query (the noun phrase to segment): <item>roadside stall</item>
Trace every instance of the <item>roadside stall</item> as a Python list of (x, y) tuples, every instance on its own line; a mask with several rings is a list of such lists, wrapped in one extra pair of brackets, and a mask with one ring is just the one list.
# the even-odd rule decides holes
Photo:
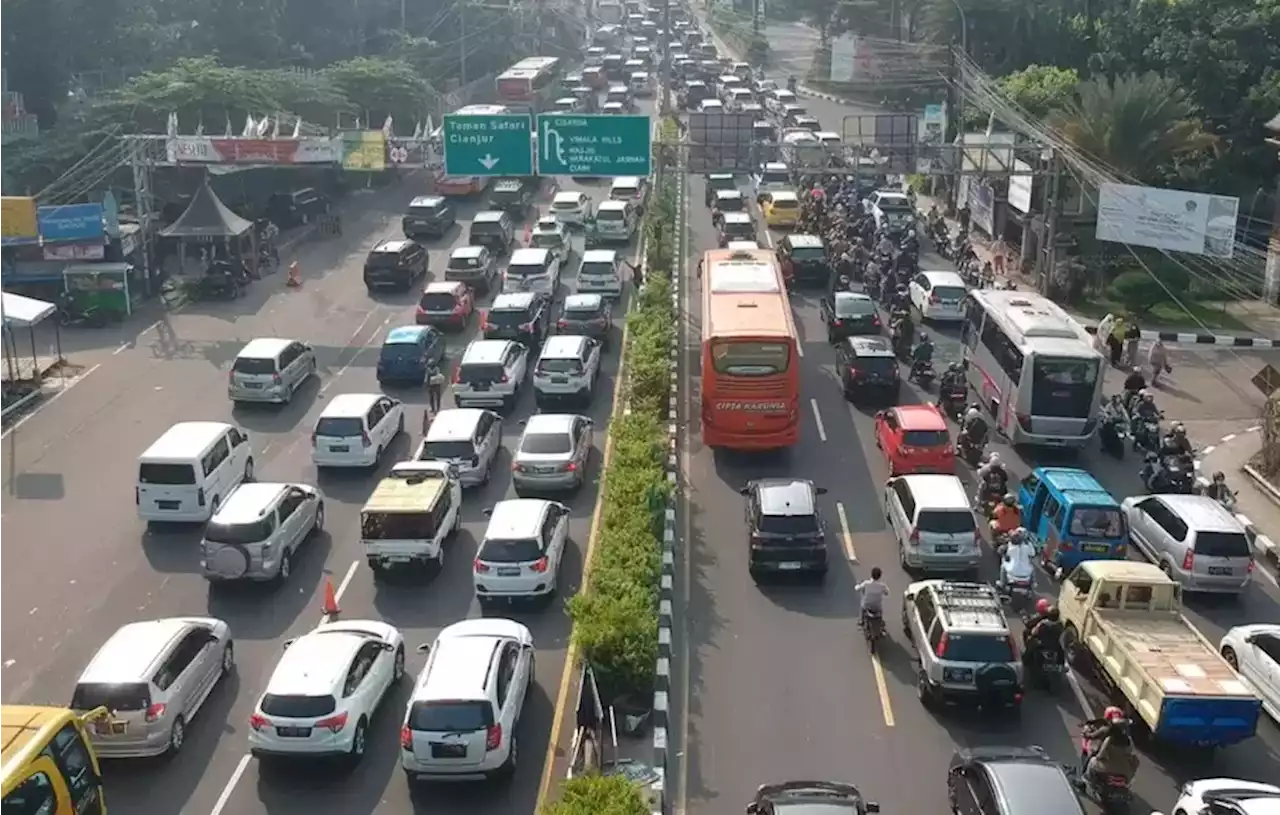
[(223, 204), (206, 180), (195, 194), (187, 208), (179, 218), (160, 232), (162, 238), (176, 238), (179, 242), (180, 274), (186, 274), (186, 244), (197, 243), (208, 249), (208, 260), (218, 257), (243, 264), (255, 278), (259, 273), (258, 233), (252, 222), (238, 215)]
[(104, 262), (88, 264), (74, 264), (66, 267), (63, 271), (64, 290), (81, 309), (102, 311), (113, 320), (119, 320), (131, 315), (133, 305), (141, 299), (141, 292), (137, 286), (131, 284), (136, 273), (135, 267), (130, 263), (116, 262)]

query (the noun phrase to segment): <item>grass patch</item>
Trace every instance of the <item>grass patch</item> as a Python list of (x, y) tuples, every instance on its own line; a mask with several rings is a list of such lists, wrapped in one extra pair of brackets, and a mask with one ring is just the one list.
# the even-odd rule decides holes
[[(1157, 305), (1138, 321), (1143, 330), (1192, 330), (1206, 327), (1211, 330), (1220, 330), (1232, 333), (1257, 333), (1225, 308), (1229, 305), (1225, 302), (1203, 304), (1187, 303), (1192, 316), (1175, 304), (1167, 303)], [(1101, 320), (1107, 313), (1120, 313), (1125, 311), (1124, 307), (1107, 298), (1095, 294), (1086, 302), (1070, 305), (1069, 311), (1094, 321)]]

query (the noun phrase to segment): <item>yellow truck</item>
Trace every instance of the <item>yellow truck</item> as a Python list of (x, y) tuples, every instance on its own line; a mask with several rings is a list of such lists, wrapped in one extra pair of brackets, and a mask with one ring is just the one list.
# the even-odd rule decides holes
[(1151, 563), (1095, 560), (1081, 563), (1063, 583), (1058, 603), (1064, 626), (1063, 647), (1075, 667), (1089, 667), (1131, 717), (1145, 724), (1156, 739), (1174, 744), (1208, 747), (1228, 746), (1254, 736), (1261, 709), (1260, 697), (1190, 625), (1181, 613), (1181, 587)]

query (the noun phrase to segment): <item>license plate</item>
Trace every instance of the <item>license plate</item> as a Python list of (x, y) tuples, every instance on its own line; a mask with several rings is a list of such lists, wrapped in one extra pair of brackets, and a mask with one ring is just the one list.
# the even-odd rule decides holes
[(128, 722), (123, 720), (99, 720), (94, 723), (95, 734), (106, 736), (115, 735), (122, 735), (126, 733), (128, 728)]
[(1229, 576), (1233, 574), (1233, 569), (1230, 567), (1209, 567), (1207, 572), (1211, 575), (1220, 576)]
[(157, 500), (156, 504), (159, 509), (166, 510), (176, 510), (180, 508), (182, 502), (175, 500)]
[(491, 386), (489, 383), (474, 383), (473, 388), (478, 391), (486, 391), (490, 390)]
[(462, 744), (438, 743), (431, 743), (431, 753), (434, 758), (464, 758), (467, 752), (466, 745)]
[(276, 727), (277, 733), (280, 737), (297, 738), (305, 738), (311, 736), (311, 728), (305, 727)]
[(569, 380), (568, 381), (568, 377), (562, 376), (552, 376), (550, 381), (555, 384), (567, 384)]
[(802, 568), (802, 564), (798, 562), (783, 562), (778, 564), (779, 570), (786, 571), (797, 571)]
[(1081, 546), (1082, 552), (1104, 554), (1110, 552), (1111, 548), (1108, 544), (1094, 543), (1086, 543)]
[(259, 389), (263, 387), (262, 383), (252, 382), (241, 383), (247, 388), (252, 389)]
[(497, 568), (497, 575), (505, 577), (519, 576), (522, 571), (518, 568)]
[(407, 563), (411, 561), (411, 558), (407, 556), (393, 555), (386, 558), (387, 561), (393, 563)]
[(349, 445), (332, 445), (329, 447), (329, 451), (335, 453), (345, 453), (350, 451)]
[(949, 554), (958, 552), (958, 545), (954, 544), (940, 544), (934, 546), (934, 551), (939, 554)]

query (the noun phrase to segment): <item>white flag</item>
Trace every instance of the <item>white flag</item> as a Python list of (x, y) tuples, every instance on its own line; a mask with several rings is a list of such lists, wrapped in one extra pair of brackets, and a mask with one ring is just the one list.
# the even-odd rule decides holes
[(296, 139), (300, 137), (301, 131), (302, 121), (301, 117), (297, 117), (293, 128), (292, 137)]
[(233, 137), (233, 127), (229, 112), (226, 114), (225, 137)]
[(171, 112), (167, 119), (166, 130), (168, 137), (174, 137), (178, 135), (178, 117), (176, 112)]
[(422, 122), (419, 120), (415, 121), (415, 125), (414, 130), (412, 135), (412, 139), (416, 140), (421, 138), (423, 129)]
[(256, 129), (256, 123), (252, 115), (247, 115), (245, 123), (241, 133), (241, 137), (251, 137)]
[(279, 138), (280, 134), (280, 119), (278, 113), (272, 122), (271, 137), (273, 139)]
[(393, 118), (389, 114), (385, 119), (383, 124), (381, 130), (385, 138), (390, 138), (393, 134)]
[(255, 135), (260, 138), (265, 137), (269, 131), (270, 121), (268, 117), (264, 116), (258, 123), (255, 131)]

